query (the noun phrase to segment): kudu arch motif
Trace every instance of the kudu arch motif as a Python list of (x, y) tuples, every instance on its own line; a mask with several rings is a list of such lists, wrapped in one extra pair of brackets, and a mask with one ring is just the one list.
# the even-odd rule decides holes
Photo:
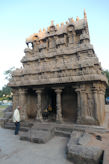
[[(85, 10), (84, 13), (84, 18), (80, 20), (78, 16), (75, 22), (72, 17), (65, 23), (67, 24), (62, 23), (55, 26), (53, 20), (47, 30), (43, 29), (43, 31), (40, 30), (39, 32), (32, 35), (26, 39), (27, 48), (24, 50), (25, 54), (21, 61), (23, 65), (23, 68), (17, 69), (13, 72), (12, 78), (9, 83), (9, 85), (13, 90), (13, 108), (19, 104), (22, 108), (22, 119), (26, 120), (30, 117), (37, 118), (35, 119), (43, 120), (42, 114), (44, 109), (49, 103), (54, 108), (57, 121), (70, 121), (78, 123), (85, 124), (102, 125), (104, 120), (105, 115), (104, 102), (104, 97), (107, 80), (105, 76), (102, 74), (102, 70), (99, 62), (94, 51), (93, 47), (90, 43), (90, 39), (89, 35), (87, 17)], [(31, 43), (32, 47), (33, 48), (29, 48)]]

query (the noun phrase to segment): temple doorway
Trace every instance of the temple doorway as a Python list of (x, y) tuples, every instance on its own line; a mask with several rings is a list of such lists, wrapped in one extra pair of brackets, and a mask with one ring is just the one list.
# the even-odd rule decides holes
[(44, 117), (44, 113), (45, 115), (46, 113), (43, 112), (47, 112), (47, 116), (45, 119), (49, 121), (56, 121), (56, 94), (53, 89), (49, 88), (46, 88), (43, 93), (42, 96), (42, 112)]
[(75, 123), (77, 119), (77, 95), (73, 89), (71, 88), (73, 87), (68, 86), (66, 87), (65, 87), (62, 93), (62, 112), (63, 120), (66, 122), (71, 122)]

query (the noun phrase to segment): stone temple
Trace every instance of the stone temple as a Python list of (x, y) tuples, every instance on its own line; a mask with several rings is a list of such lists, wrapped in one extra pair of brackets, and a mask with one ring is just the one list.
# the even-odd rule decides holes
[(24, 67), (13, 71), (12, 78), (8, 85), (12, 88), (13, 92), (13, 108), (16, 108), (17, 104), (21, 106), (21, 116), (22, 120), (27, 120), (31, 119), (36, 120), (43, 121), (43, 112), (50, 104), (52, 108), (52, 113), (53, 121), (75, 123), (82, 124), (99, 125), (103, 125), (105, 115), (104, 98), (107, 80), (105, 76), (103, 75), (100, 63), (96, 55), (93, 47), (90, 42), (90, 39), (86, 12), (84, 10), (84, 18), (80, 20), (78, 16), (75, 22), (73, 18), (69, 18), (65, 23), (54, 25), (54, 21), (51, 21), (51, 25), (45, 30), (35, 33), (26, 39), (27, 48), (24, 49), (25, 55), (21, 61)]

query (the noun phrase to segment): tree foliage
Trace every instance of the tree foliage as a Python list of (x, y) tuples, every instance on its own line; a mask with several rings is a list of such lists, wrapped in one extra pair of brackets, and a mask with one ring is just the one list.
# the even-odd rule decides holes
[(6, 97), (7, 95), (11, 95), (11, 88), (6, 85), (1, 89), (3, 90), (0, 90), (0, 97), (4, 97), (2, 96)]
[(108, 84), (106, 90), (105, 97), (109, 97), (109, 70), (104, 70), (104, 74), (105, 74), (108, 80)]
[[(4, 100), (5, 98), (8, 99), (8, 98), (11, 94), (11, 88), (6, 85), (1, 89), (3, 90), (0, 90), (0, 96), (2, 99), (2, 96)], [(11, 79), (12, 75), (12, 73), (15, 69), (15, 67), (11, 67), (11, 68), (7, 70), (4, 72), (5, 78), (6, 79), (9, 81)]]
[(7, 70), (4, 72), (5, 78), (6, 79), (8, 80), (12, 78), (12, 73), (15, 69), (15, 67), (11, 67), (11, 68)]

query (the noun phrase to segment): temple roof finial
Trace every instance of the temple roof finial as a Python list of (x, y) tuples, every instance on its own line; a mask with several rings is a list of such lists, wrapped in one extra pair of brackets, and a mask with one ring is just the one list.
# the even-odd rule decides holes
[(51, 26), (54, 26), (54, 22), (55, 21), (51, 20)]
[(39, 32), (41, 33), (42, 31), (40, 28)]
[(46, 32), (46, 30), (47, 29), (43, 28), (43, 32)]
[(72, 23), (74, 23), (74, 19), (73, 18), (71, 19)]
[(79, 21), (79, 17), (77, 15), (76, 21)]
[(74, 23), (74, 22), (73, 18), (68, 18), (69, 22), (70, 23)]
[(59, 29), (59, 24), (56, 24), (57, 29)]
[(87, 19), (87, 15), (85, 9), (84, 10), (84, 19)]
[(61, 27), (65, 26), (64, 25), (63, 21), (61, 24)]

